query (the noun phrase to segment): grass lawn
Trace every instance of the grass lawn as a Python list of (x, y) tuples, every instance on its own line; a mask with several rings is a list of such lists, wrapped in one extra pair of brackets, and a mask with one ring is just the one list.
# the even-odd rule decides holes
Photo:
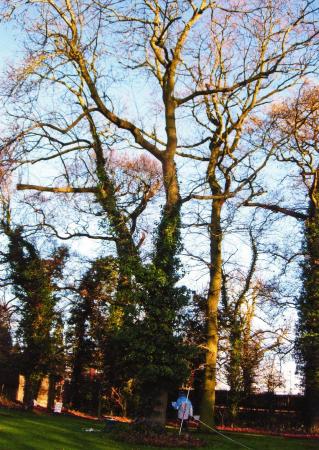
[[(101, 430), (104, 425), (92, 421), (66, 416), (51, 416), (40, 413), (28, 413), (21, 411), (16, 411), (0, 408), (0, 450), (76, 450), (80, 449), (93, 450), (147, 450), (156, 449), (155, 447), (143, 446), (120, 443), (112, 439), (108, 433), (98, 432), (84, 432), (85, 429)], [(228, 434), (226, 435), (254, 450), (319, 450), (319, 440), (311, 440), (291, 439), (275, 437), (265, 437), (250, 435)], [(243, 448), (218, 436), (208, 434), (201, 436), (207, 443), (206, 449), (225, 450), (238, 450)]]

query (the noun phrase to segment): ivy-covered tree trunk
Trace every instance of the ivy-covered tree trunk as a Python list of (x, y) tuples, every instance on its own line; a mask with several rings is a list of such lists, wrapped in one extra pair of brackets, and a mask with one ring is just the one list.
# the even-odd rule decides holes
[[(183, 300), (181, 298), (179, 289), (174, 286), (178, 280), (178, 265), (177, 254), (180, 244), (180, 205), (166, 205), (162, 217), (157, 239), (154, 263), (156, 276), (153, 282), (160, 285), (161, 289), (156, 288), (150, 290), (150, 295), (154, 295), (154, 309), (149, 311), (149, 318), (153, 323), (158, 325), (153, 338), (156, 347), (156, 340), (158, 335), (161, 335), (161, 340), (165, 346), (163, 350), (168, 353), (174, 352), (176, 360), (176, 367), (179, 367), (179, 355), (178, 348), (169, 348), (170, 343), (174, 346), (174, 327), (177, 311), (181, 308)], [(174, 363), (168, 356), (163, 362), (163, 376), (159, 376), (159, 383), (154, 400), (154, 406), (150, 420), (165, 425), (169, 383), (173, 385), (172, 375), (169, 376), (166, 383), (164, 373), (170, 370), (174, 373), (173, 367)], [(160, 310), (157, 309), (155, 301), (160, 306)], [(161, 366), (160, 357), (158, 361)], [(178, 378), (181, 374), (176, 377), (177, 382)]]
[(186, 289), (176, 286), (180, 278), (180, 265), (178, 255), (181, 247), (180, 226), (180, 216), (181, 202), (175, 164), (170, 156), (162, 162), (166, 199), (155, 238), (155, 247), (152, 262), (144, 267), (143, 284), (143, 292), (141, 292), (141, 305), (143, 313), (143, 318), (139, 318), (126, 333), (133, 333), (131, 342), (135, 341), (139, 344), (130, 351), (132, 364), (138, 369), (136, 380), (139, 386), (139, 391), (143, 406), (141, 413), (150, 421), (165, 425), (168, 391), (177, 387), (188, 377), (187, 354), (181, 338), (177, 335), (178, 313), (187, 302)]
[(168, 393), (172, 388), (176, 388), (188, 377), (187, 352), (181, 338), (176, 332), (178, 328), (178, 313), (187, 302), (186, 289), (175, 286), (180, 278), (178, 254), (180, 246), (180, 204), (172, 208), (164, 207), (155, 242), (155, 250), (152, 262), (144, 267), (142, 289), (140, 293), (140, 302), (141, 314), (132, 318), (132, 322), (126, 322), (122, 331), (122, 343), (126, 351), (124, 362), (135, 376), (136, 385), (141, 400), (139, 414), (145, 417), (148, 421), (163, 425), (165, 424)]
[[(166, 150), (162, 152), (156, 151), (155, 155), (161, 163), (166, 200), (159, 226), (156, 235), (155, 250), (151, 268), (145, 268), (141, 262), (138, 247), (134, 242), (127, 220), (118, 207), (114, 187), (105, 167), (106, 163), (103, 153), (103, 148), (92, 117), (88, 112), (87, 114), (90, 124), (91, 134), (93, 138), (96, 157), (96, 171), (100, 185), (98, 200), (106, 214), (115, 238), (119, 263), (119, 280), (117, 297), (127, 302), (132, 297), (136, 296), (135, 288), (145, 293), (136, 294), (144, 298), (140, 306), (147, 312), (140, 330), (134, 321), (131, 326), (135, 331), (137, 341), (143, 340), (142, 345), (147, 347), (144, 352), (144, 374), (150, 373), (149, 378), (145, 377), (144, 382), (145, 389), (142, 395), (148, 397), (150, 408), (150, 420), (164, 423), (167, 399), (167, 388), (173, 381), (178, 382), (179, 376), (187, 378), (187, 372), (175, 376), (173, 358), (167, 355), (176, 349), (176, 358), (179, 351), (178, 339), (174, 335), (174, 327), (177, 313), (185, 299), (180, 289), (175, 287), (178, 280), (179, 263), (177, 256), (180, 246), (180, 216), (181, 202), (176, 167), (174, 159), (177, 148), (177, 140), (175, 111), (177, 106), (174, 97), (175, 76), (177, 60), (168, 68), (163, 79), (163, 100), (165, 107), (165, 117), (167, 140)], [(96, 91), (80, 62), (93, 97), (108, 119), (114, 120), (101, 104)], [(123, 321), (128, 320), (128, 327), (133, 308), (126, 308), (123, 312)], [(116, 121), (117, 126), (124, 127), (124, 123)], [(150, 385), (152, 393), (148, 395)], [(145, 270), (147, 274), (144, 278)]]
[(232, 324), (232, 328), (229, 341), (230, 347), (229, 351), (230, 355), (229, 360), (227, 374), (228, 381), (230, 389), (230, 417), (233, 424), (235, 423), (238, 414), (239, 404), (241, 399), (242, 391), (242, 375), (243, 341), (241, 325), (238, 319), (234, 318), (234, 324)]
[(253, 344), (251, 338), (252, 322), (255, 315), (255, 311), (256, 301), (254, 300), (248, 309), (246, 313), (245, 322), (243, 331), (242, 364), (242, 384), (243, 390), (245, 397), (249, 397), (253, 391), (253, 385), (255, 381), (256, 377), (256, 373), (261, 360), (261, 355), (260, 350), (261, 344), (259, 340)]
[(305, 227), (305, 261), (303, 271), (303, 288), (299, 303), (298, 347), (301, 358), (301, 365), (304, 375), (305, 399), (305, 415), (308, 427), (311, 432), (319, 432), (319, 209), (318, 205), (319, 197), (319, 190), (317, 186), (315, 193), (312, 197), (309, 209), (309, 218), (306, 222)]
[(126, 295), (130, 295), (132, 277), (138, 270), (141, 263), (138, 248), (135, 243), (126, 218), (122, 211), (118, 206), (115, 184), (109, 175), (106, 167), (107, 163), (104, 155), (102, 142), (101, 141), (92, 116), (87, 111), (91, 134), (93, 141), (93, 146), (96, 158), (96, 173), (99, 183), (100, 190), (97, 195), (97, 199), (109, 222), (115, 241), (119, 266), (119, 289), (125, 289)]

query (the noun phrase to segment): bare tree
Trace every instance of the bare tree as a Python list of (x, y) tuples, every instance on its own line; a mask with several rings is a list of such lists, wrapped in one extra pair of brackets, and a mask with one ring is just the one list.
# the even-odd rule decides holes
[[(10, 97), (15, 99), (18, 130), (8, 143), (14, 143), (23, 159), (35, 151), (38, 156), (30, 158), (30, 162), (60, 158), (74, 150), (87, 148), (86, 138), (56, 142), (58, 149), (52, 152), (55, 133), (71, 135), (76, 126), (83, 120), (88, 123), (99, 165), (97, 170), (100, 180), (98, 195), (103, 203), (108, 203), (109, 190), (107, 174), (101, 172), (104, 165), (101, 144), (110, 127), (130, 140), (130, 145), (148, 152), (159, 161), (162, 167), (165, 201), (157, 237), (153, 262), (164, 283), (159, 301), (173, 312), (175, 307), (166, 294), (175, 286), (178, 263), (176, 256), (180, 248), (180, 213), (182, 202), (175, 158), (179, 148), (178, 140), (186, 132), (179, 122), (188, 106), (204, 105), (208, 115), (208, 136), (186, 145), (195, 148), (203, 141), (211, 141), (208, 157), (207, 179), (211, 190), (212, 212), (210, 231), (212, 264), (207, 313), (209, 318), (205, 393), (202, 410), (203, 420), (212, 423), (214, 398), (217, 339), (217, 309), (221, 285), (221, 239), (220, 218), (223, 204), (254, 179), (249, 165), (245, 183), (237, 182), (235, 188), (230, 188), (230, 173), (241, 160), (233, 155), (243, 129), (244, 121), (255, 106), (263, 104), (271, 94), (280, 92), (298, 76), (309, 68), (308, 49), (317, 36), (315, 18), (316, 10), (315, 1), (293, 2), (289, 4), (257, 1), (242, 5), (230, 0), (220, 5), (206, 0), (178, 2), (154, 0), (145, 0), (137, 5), (123, 0), (115, 4), (96, 1), (51, 0), (28, 2), (11, 0), (4, 7), (4, 16), (19, 14), (28, 25), (25, 29), (27, 42), (25, 63), (11, 72), (12, 86), (8, 92)], [(147, 114), (147, 127), (138, 118), (145, 113), (141, 105), (137, 117), (129, 119), (134, 113), (121, 111), (122, 97), (119, 93), (123, 65), (129, 73), (151, 74), (153, 78), (149, 85), (159, 102), (160, 118), (153, 105), (152, 120)], [(61, 112), (41, 106), (41, 94), (48, 89), (65, 100)], [(125, 247), (134, 259), (136, 250), (125, 230), (121, 218), (113, 216), (121, 243), (126, 242)], [(76, 192), (91, 191), (91, 187), (68, 186), (61, 188), (35, 186), (39, 190)], [(52, 135), (45, 148), (39, 149), (43, 138)], [(202, 122), (198, 113), (194, 123)], [(21, 103), (26, 114), (21, 115)], [(222, 187), (221, 174), (226, 184)], [(236, 110), (239, 106), (240, 113), (237, 118)], [(237, 64), (238, 54), (242, 63)], [(164, 394), (163, 410), (166, 402)]]
[[(258, 183), (258, 176), (264, 168), (279, 144), (273, 141), (266, 152), (259, 152), (257, 147), (248, 143), (253, 123), (260, 123), (261, 108), (298, 82), (303, 75), (314, 69), (312, 51), (308, 52), (309, 40), (308, 25), (303, 21), (310, 5), (303, 5), (306, 9), (295, 11), (293, 27), (288, 30), (286, 22), (282, 20), (282, 9), (273, 3), (257, 7), (252, 16), (243, 13), (235, 15), (228, 11), (224, 11), (213, 18), (210, 30), (215, 45), (204, 52), (201, 46), (198, 55), (199, 62), (206, 58), (216, 61), (214, 70), (206, 73), (203, 64), (199, 64), (196, 72), (190, 69), (190, 76), (198, 81), (201, 86), (213, 86), (219, 91), (201, 99), (193, 96), (192, 113), (197, 125), (205, 130), (202, 141), (209, 140), (209, 150), (205, 149), (202, 145), (187, 152), (181, 152), (182, 156), (201, 161), (206, 165), (206, 179), (201, 178), (198, 186), (194, 188), (189, 198), (211, 201), (211, 216), (207, 221), (210, 243), (210, 278), (207, 302), (208, 331), (205, 386), (201, 412), (204, 422), (211, 423), (214, 412), (211, 406), (214, 402), (215, 376), (218, 341), (218, 329), (217, 314), (222, 285), (222, 269), (223, 215), (227, 206), (238, 199), (245, 201), (251, 197), (252, 190), (257, 195), (261, 193), (261, 187)], [(245, 84), (239, 84), (232, 92), (222, 89), (243, 74), (246, 79)], [(296, 41), (293, 35), (298, 28), (307, 34), (308, 38)], [(283, 44), (281, 48), (273, 45), (275, 36)], [(276, 77), (271, 76), (274, 60), (276, 67)], [(289, 34), (290, 45), (285, 39)], [(300, 50), (304, 56), (300, 60)], [(311, 15), (315, 12), (311, 7)], [(313, 21), (311, 27), (316, 25)]]

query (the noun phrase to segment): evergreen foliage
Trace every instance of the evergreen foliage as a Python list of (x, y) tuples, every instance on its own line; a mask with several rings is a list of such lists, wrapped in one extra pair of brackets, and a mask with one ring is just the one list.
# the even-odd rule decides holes
[(126, 305), (122, 326), (115, 337), (116, 347), (122, 356), (119, 362), (119, 372), (125, 373), (127, 378), (135, 379), (136, 394), (140, 400), (139, 409), (140, 413), (149, 414), (153, 409), (162, 392), (175, 388), (188, 378), (190, 362), (190, 348), (183, 340), (183, 336), (179, 331), (181, 323), (180, 311), (188, 303), (189, 293), (185, 287), (177, 285), (181, 277), (179, 259), (177, 255), (181, 248), (180, 233), (180, 208), (170, 211), (164, 210), (155, 243), (155, 248), (153, 261), (141, 267), (135, 273), (136, 280), (134, 304)]
[(0, 304), (0, 381), (1, 393), (6, 392), (9, 382), (10, 384), (14, 380), (15, 368), (15, 356), (13, 350), (10, 322), (10, 313), (7, 308), (5, 304)]
[(304, 376), (305, 400), (305, 415), (308, 427), (313, 431), (319, 432), (319, 411), (318, 407), (319, 401), (319, 216), (317, 208), (310, 204), (309, 211), (309, 218), (306, 222), (305, 227), (305, 238), (304, 247), (305, 257), (303, 265), (303, 287), (298, 304), (299, 319), (297, 331), (297, 352), (299, 359), (299, 364)]
[(26, 385), (24, 401), (27, 405), (31, 404), (42, 377), (51, 371), (57, 369), (57, 365), (61, 365), (61, 335), (58, 331), (61, 327), (61, 319), (57, 313), (55, 308), (58, 298), (56, 291), (56, 281), (62, 277), (63, 265), (68, 253), (66, 247), (60, 247), (47, 259), (42, 258), (34, 244), (24, 238), (22, 226), (14, 229), (6, 229), (9, 240), (8, 252), (7, 256), (14, 293), (18, 298), (20, 306), (19, 311), (21, 316), (17, 332), (17, 336), (21, 351), (20, 362), (20, 368), (26, 379)]
[(106, 350), (109, 346), (109, 341), (110, 331), (118, 321), (114, 309), (116, 309), (114, 305), (115, 301), (118, 278), (118, 265), (116, 259), (110, 256), (105, 258), (100, 258), (94, 261), (84, 275), (79, 286), (79, 293), (70, 312), (68, 340), (72, 350), (70, 363), (72, 370), (70, 396), (70, 402), (73, 407), (80, 409), (85, 407), (85, 403), (92, 403), (92, 399), (88, 400), (92, 393), (87, 389), (86, 382), (87, 374), (90, 368), (97, 369), (100, 373), (100, 381), (102, 384), (106, 374), (106, 368), (104, 363)]

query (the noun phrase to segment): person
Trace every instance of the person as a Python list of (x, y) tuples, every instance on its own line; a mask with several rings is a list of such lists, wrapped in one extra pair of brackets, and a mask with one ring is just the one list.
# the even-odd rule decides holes
[(189, 419), (193, 417), (193, 407), (191, 401), (187, 397), (184, 391), (180, 391), (176, 402), (172, 402), (172, 406), (178, 411), (178, 419), (182, 425), (182, 428), (184, 428), (188, 431)]

